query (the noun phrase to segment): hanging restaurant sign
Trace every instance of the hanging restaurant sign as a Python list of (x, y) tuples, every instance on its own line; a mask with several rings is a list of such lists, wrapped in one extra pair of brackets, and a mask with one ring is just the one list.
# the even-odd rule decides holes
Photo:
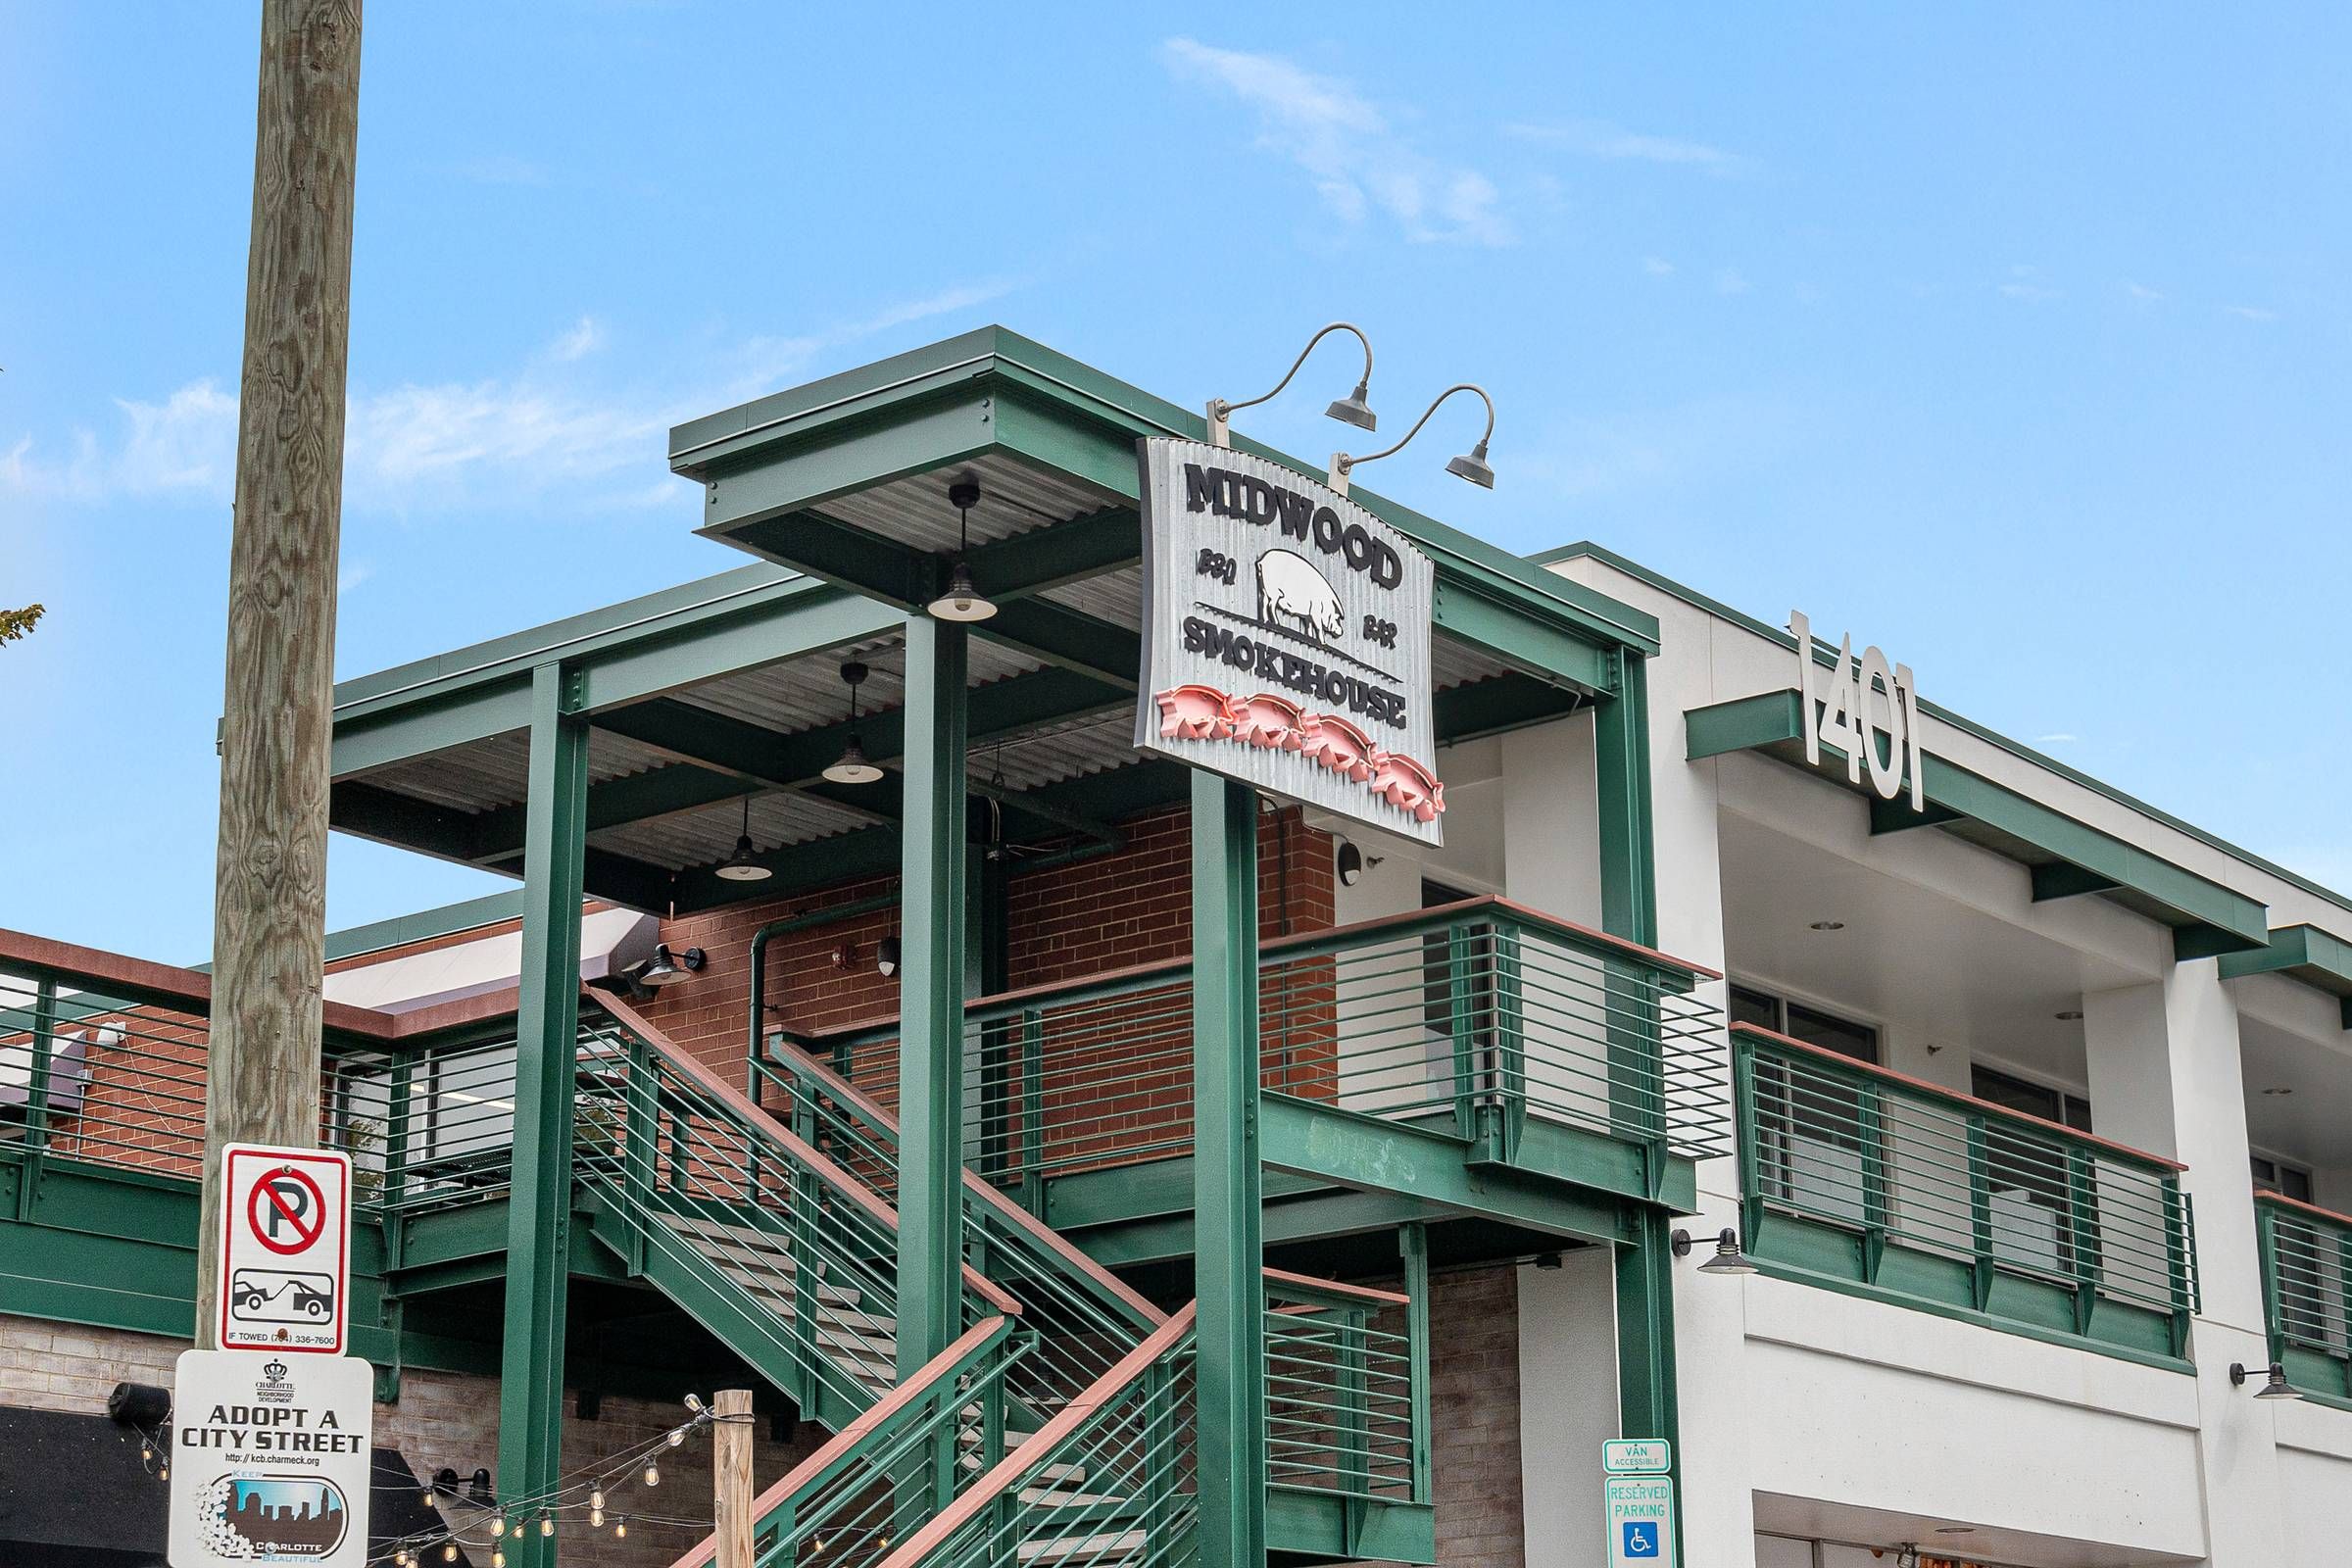
[(1808, 616), (1792, 611), (1788, 625), (1795, 639), (1796, 688), (1800, 698), (1806, 762), (1818, 768), (1825, 740), (1844, 753), (1849, 781), (1859, 786), (1866, 771), (1873, 791), (1889, 802), (1902, 796), (1907, 778), (1912, 809), (1924, 812), (1924, 749), (1918, 716), (1915, 678), (1909, 665), (1889, 663), (1878, 646), (1869, 646), (1857, 662), (1848, 636), (1841, 642), (1836, 662), (1825, 668), (1816, 664)]
[(1434, 566), (1408, 537), (1323, 484), (1254, 455), (1185, 440), (1152, 437), (1138, 443), (1142, 484), (1144, 649), (1136, 746), (1431, 845), (1442, 843), (1444, 789), (1436, 774), (1430, 665)]

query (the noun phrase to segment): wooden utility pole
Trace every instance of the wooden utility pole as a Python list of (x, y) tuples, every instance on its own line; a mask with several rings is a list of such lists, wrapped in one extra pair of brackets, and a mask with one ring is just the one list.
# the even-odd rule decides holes
[(713, 1457), (715, 1555), (710, 1568), (752, 1568), (754, 1557), (754, 1484), (751, 1390), (723, 1390), (713, 1397)]
[(230, 566), (201, 1240), (198, 1256), (197, 1344), (210, 1348), (217, 1340), (220, 1149), (232, 1141), (314, 1148), (318, 1140), (325, 868), (332, 703), (332, 661), (346, 388), (361, 19), (360, 0), (264, 0), (256, 151)]

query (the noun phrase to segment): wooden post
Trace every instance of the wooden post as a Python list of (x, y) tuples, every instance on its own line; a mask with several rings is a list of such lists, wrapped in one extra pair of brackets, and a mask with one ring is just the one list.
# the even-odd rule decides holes
[(754, 1485), (752, 1420), (752, 1393), (748, 1390), (720, 1390), (714, 1396), (713, 1465), (715, 1556), (710, 1568), (754, 1568)]
[(220, 1148), (234, 1141), (315, 1148), (318, 1141), (333, 641), (345, 405), (361, 18), (360, 0), (265, 0), (230, 568), (217, 871), (213, 1000), (207, 1066), (207, 1126), (195, 1329), (199, 1346), (215, 1345)]

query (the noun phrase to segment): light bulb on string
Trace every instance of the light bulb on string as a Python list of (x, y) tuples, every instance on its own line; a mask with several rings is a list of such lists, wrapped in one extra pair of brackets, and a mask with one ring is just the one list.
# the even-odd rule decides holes
[(505, 1568), (506, 1560), (506, 1555), (502, 1548), (493, 1547), (490, 1556), (491, 1568)]
[(408, 1568), (411, 1560), (410, 1555), (407, 1550), (403, 1549), (396, 1552), (394, 1560), (397, 1568)]
[(650, 1488), (660, 1485), (660, 1472), (657, 1464), (648, 1463), (643, 1474), (644, 1485)]
[(543, 1513), (540, 1519), (540, 1533), (542, 1537), (552, 1537), (555, 1533), (555, 1522), (551, 1514)]
[(459, 1554), (459, 1549), (455, 1542), (451, 1541), (444, 1545), (442, 1555), (444, 1561), (453, 1563), (457, 1561)]
[(501, 1512), (493, 1514), (490, 1523), (490, 1532), (494, 1540), (505, 1535), (507, 1529), (505, 1515)]
[(158, 1473), (159, 1479), (168, 1481), (170, 1479), (171, 1469), (168, 1461), (159, 1466)]
[(606, 1494), (602, 1488), (598, 1487), (592, 1490), (589, 1499), (589, 1505), (592, 1511), (600, 1512), (606, 1507)]
[(624, 1539), (627, 1534), (625, 1517), (614, 1520), (613, 1533), (615, 1539)]
[(601, 1506), (592, 1506), (588, 1516), (589, 1524), (593, 1527), (601, 1528), (606, 1522), (605, 1512)]
[(688, 1427), (680, 1426), (669, 1431), (666, 1437), (667, 1445), (672, 1447), (680, 1446), (684, 1442)]

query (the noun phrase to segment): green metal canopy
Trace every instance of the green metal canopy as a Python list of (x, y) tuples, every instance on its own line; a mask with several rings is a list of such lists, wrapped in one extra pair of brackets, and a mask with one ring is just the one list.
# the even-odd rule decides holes
[(2352, 1031), (2352, 943), (2307, 924), (2272, 929), (2266, 947), (2223, 956), (2219, 966), (2225, 979), (2262, 973), (2279, 973), (2339, 998), (2343, 1028)]
[(1862, 794), (1869, 800), (1874, 834), (1934, 825), (2027, 866), (2035, 902), (2089, 894), (2100, 895), (2173, 928), (2176, 956), (2183, 960), (2261, 949), (2269, 940), (2265, 905), (1929, 753), (1924, 756), (1921, 782), (1927, 809), (1915, 812), (1905, 801), (1887, 802), (1849, 782), (1844, 752), (1825, 742), (1820, 748), (1821, 765), (1808, 769), (1803, 744), (1802, 694), (1788, 688), (1687, 710), (1687, 754), (1691, 760), (1746, 750), (1760, 752)]
[[(976, 480), (969, 564), (1001, 613), (974, 628), (966, 681), (972, 840), (1117, 842), (1120, 818), (1184, 798), (1183, 769), (1141, 758), (1131, 745), (1141, 570), (1134, 440), (1148, 433), (1202, 434), (1203, 419), (995, 326), (690, 422), (672, 433), (672, 467), (706, 487), (705, 532), (770, 560), (338, 685), (331, 815), (337, 830), (519, 876), (528, 811), (528, 729), (534, 669), (559, 662), (572, 679), (568, 704), (588, 721), (585, 890), (631, 908), (691, 910), (898, 870), (904, 756), (906, 620), (938, 592), (958, 538), (950, 480)], [(1360, 489), (1354, 497), (1419, 542), (1436, 563), (1435, 711), (1441, 744), (1534, 724), (1620, 695), (1657, 644), (1654, 618)], [(853, 730), (839, 667), (849, 659), (868, 665), (857, 737), (887, 776), (866, 786), (824, 779)], [(716, 872), (747, 831), (769, 881), (727, 881)]]

